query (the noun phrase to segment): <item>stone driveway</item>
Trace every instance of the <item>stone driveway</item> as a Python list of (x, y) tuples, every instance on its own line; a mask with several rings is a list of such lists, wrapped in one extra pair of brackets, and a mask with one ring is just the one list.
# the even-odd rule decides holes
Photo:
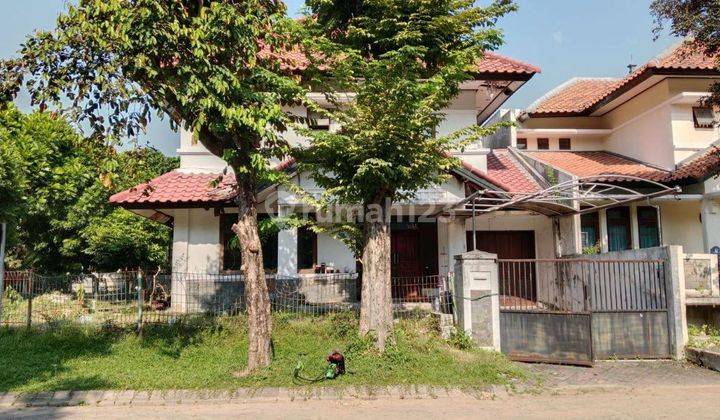
[(720, 372), (709, 370), (687, 362), (669, 361), (598, 361), (593, 368), (542, 364), (522, 364), (530, 371), (538, 375), (543, 380), (542, 384), (549, 388), (587, 386), (627, 386), (631, 387), (672, 385), (679, 386), (720, 385)]

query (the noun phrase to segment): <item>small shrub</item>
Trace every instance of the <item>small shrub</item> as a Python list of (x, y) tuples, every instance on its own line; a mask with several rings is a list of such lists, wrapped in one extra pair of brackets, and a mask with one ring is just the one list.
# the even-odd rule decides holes
[(468, 350), (474, 347), (474, 343), (470, 335), (463, 330), (454, 326), (450, 332), (448, 340), (449, 344), (454, 347), (461, 350)]

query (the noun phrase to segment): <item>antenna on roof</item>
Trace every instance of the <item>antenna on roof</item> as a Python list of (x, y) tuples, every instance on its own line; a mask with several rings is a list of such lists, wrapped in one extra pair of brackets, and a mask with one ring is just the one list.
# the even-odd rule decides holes
[(632, 73), (635, 69), (637, 66), (637, 64), (633, 64), (633, 58), (631, 53), (630, 56), (630, 65), (629, 63), (626, 67), (628, 68), (628, 73)]

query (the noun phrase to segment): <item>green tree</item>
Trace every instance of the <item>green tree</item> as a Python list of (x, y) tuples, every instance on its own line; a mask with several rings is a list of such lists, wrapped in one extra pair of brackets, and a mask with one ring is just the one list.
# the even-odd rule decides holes
[[(312, 147), (300, 153), (301, 161), (312, 171), (314, 179), (326, 190), (326, 200), (348, 205), (362, 204), (363, 237), (362, 248), (363, 279), (360, 330), (364, 334), (374, 331), (379, 349), (383, 349), (392, 321), (390, 241), (390, 210), (393, 203), (411, 198), (420, 189), (441, 183), (447, 170), (458, 163), (449, 154), (490, 131), (476, 126), (467, 128), (448, 136), (436, 136), (436, 129), (444, 117), (442, 110), (458, 95), (460, 83), (472, 77), (473, 68), (482, 57), (483, 51), (497, 48), (503, 40), (500, 31), (494, 28), (497, 19), (515, 8), (511, 1), (499, 0), (486, 7), (475, 6), (473, 0), (376, 0), (368, 1), (308, 0), (308, 20), (316, 45), (320, 46), (319, 57), (343, 57), (318, 74), (336, 94), (330, 97), (336, 111), (327, 111), (343, 127), (337, 132), (307, 132), (312, 138)], [(342, 91), (355, 93), (352, 101), (342, 101)]]
[[(11, 142), (13, 138), (14, 126), (19, 124), (17, 115), (10, 113), (7, 109), (0, 111), (0, 223), (6, 222), (9, 230), (15, 231), (15, 225), (23, 211), (25, 200), (24, 193), (26, 180), (24, 174), (21, 156)], [(13, 242), (9, 240), (9, 245)]]
[[(664, 30), (666, 24), (670, 23), (670, 32), (674, 35), (682, 37), (692, 37), (694, 41), (687, 44), (711, 57), (717, 57), (718, 68), (720, 68), (720, 0), (654, 0), (651, 4), (650, 9), (655, 18), (656, 26), (654, 30), (657, 35)], [(720, 108), (720, 83), (715, 82), (712, 86), (712, 94), (707, 103)]]
[[(108, 204), (108, 199), (112, 193), (148, 180), (176, 167), (177, 159), (166, 157), (154, 149), (144, 148), (118, 153), (113, 148), (102, 143), (81, 137), (65, 119), (49, 113), (22, 114), (13, 106), (7, 106), (0, 114), (0, 154), (14, 158), (1, 170), (18, 174), (15, 180), (3, 176), (0, 183), (8, 192), (2, 194), (2, 208), (11, 208), (16, 233), (10, 245), (10, 255), (17, 268), (30, 268), (47, 272), (59, 272), (89, 270), (110, 270), (151, 266), (155, 267), (167, 259), (170, 236), (169, 228), (157, 225)], [(113, 237), (99, 227), (121, 219), (127, 221), (121, 231), (139, 240), (121, 250), (117, 243), (120, 239)]]
[(304, 93), (292, 73), (292, 65), (277, 59), (277, 52), (284, 50), (296, 23), (286, 17), (284, 4), (278, 0), (81, 0), (61, 15), (54, 31), (34, 34), (24, 44), (20, 58), (3, 64), (7, 72), (0, 84), (7, 97), (18, 92), (18, 73), (30, 74), (26, 84), (35, 104), (62, 104), (61, 99), (70, 100), (69, 113), (99, 133), (134, 136), (145, 125), (154, 109), (170, 117), (173, 123), (191, 130), (207, 149), (226, 160), (235, 174), (239, 217), (232, 230), (239, 236), (249, 322), (248, 370), (269, 365), (271, 354), (271, 325), (269, 296), (263, 268), (255, 199), (256, 188), (262, 180), (272, 177), (267, 158), (285, 155), (289, 147), (280, 135), (291, 121), (282, 108), (282, 104), (303, 100)]

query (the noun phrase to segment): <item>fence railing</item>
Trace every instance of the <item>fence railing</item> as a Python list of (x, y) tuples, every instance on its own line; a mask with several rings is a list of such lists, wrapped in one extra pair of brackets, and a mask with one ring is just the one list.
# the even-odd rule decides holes
[[(244, 280), (237, 274), (149, 273), (135, 271), (73, 275), (48, 276), (28, 271), (6, 273), (2, 298), (3, 309), (0, 325), (34, 325), (65, 321), (84, 324), (133, 324), (173, 322), (183, 317), (198, 315), (237, 315), (245, 312), (245, 293)], [(341, 311), (359, 311), (362, 286), (362, 279), (356, 274), (302, 274), (295, 277), (267, 276), (267, 282), (273, 311), (301, 315), (316, 315)], [(394, 315), (399, 317), (418, 311), (440, 311), (452, 313), (452, 300), (447, 276), (413, 277), (393, 278), (391, 284)]]
[(610, 312), (667, 310), (667, 301), (664, 260), (605, 260), (583, 259), (517, 259), (513, 260), (499, 260), (500, 302), (502, 310), (524, 310), (574, 312)]

